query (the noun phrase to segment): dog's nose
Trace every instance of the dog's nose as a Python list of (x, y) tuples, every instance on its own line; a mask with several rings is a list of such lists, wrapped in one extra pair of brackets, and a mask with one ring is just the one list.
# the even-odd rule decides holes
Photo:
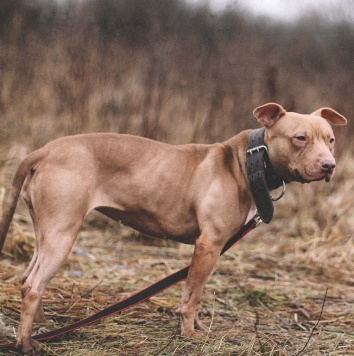
[(332, 159), (323, 159), (321, 162), (321, 168), (323, 172), (333, 172), (335, 168), (336, 165), (334, 160)]

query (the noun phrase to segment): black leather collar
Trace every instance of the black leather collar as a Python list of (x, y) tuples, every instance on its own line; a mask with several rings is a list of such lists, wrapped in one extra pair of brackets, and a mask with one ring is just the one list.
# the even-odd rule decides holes
[(270, 195), (269, 191), (285, 185), (282, 179), (275, 173), (268, 156), (268, 149), (264, 141), (264, 135), (265, 129), (261, 128), (252, 131), (249, 138), (248, 145), (246, 165), (250, 188), (253, 197), (260, 217), (263, 222), (268, 223), (271, 221), (274, 211), (273, 199)]

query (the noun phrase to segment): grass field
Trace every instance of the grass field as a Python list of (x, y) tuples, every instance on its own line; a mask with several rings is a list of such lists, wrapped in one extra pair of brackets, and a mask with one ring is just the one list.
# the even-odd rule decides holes
[[(15, 169), (28, 152), (59, 136), (94, 131), (123, 132), (145, 136), (171, 143), (212, 142), (225, 140), (245, 128), (258, 127), (251, 110), (269, 101), (277, 101), (290, 111), (311, 112), (323, 106), (331, 106), (349, 119), (347, 127), (336, 128), (336, 174), (330, 183), (321, 182), (305, 185), (294, 183), (288, 186), (285, 196), (276, 204), (275, 217), (269, 225), (262, 224), (222, 256), (207, 284), (200, 307), (200, 317), (211, 330), (204, 340), (189, 340), (179, 337), (179, 318), (175, 312), (181, 293), (182, 283), (120, 314), (47, 343), (48, 355), (354, 355), (354, 206), (353, 202), (354, 180), (353, 119), (354, 27), (349, 23), (326, 23), (317, 17), (289, 27), (249, 18), (237, 12), (210, 17), (204, 8), (186, 13), (180, 1), (149, 1), (154, 11), (138, 7), (139, 1), (131, 1), (132, 7), (114, 8), (126, 2), (102, 1), (85, 1), (72, 8), (56, 8), (51, 1), (8, 1), (1, 2), (0, 45), (0, 208), (4, 203)], [(86, 220), (68, 261), (50, 284), (44, 296), (45, 310), (49, 323), (35, 326), (35, 332), (59, 327), (87, 316), (189, 264), (192, 247), (150, 238), (93, 213)], [(0, 342), (12, 341), (19, 322), (20, 304), (20, 279), (33, 252), (34, 233), (24, 202), (20, 199), (0, 263)], [(136, 20), (142, 10), (149, 20), (143, 23)], [(115, 20), (124, 11), (125, 20)]]

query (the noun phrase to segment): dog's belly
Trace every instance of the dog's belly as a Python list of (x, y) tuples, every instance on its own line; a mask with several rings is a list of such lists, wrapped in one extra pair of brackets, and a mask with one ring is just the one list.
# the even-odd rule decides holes
[(98, 207), (94, 209), (111, 218), (150, 236), (172, 240), (187, 244), (194, 244), (196, 239), (200, 234), (200, 232), (196, 218), (190, 217), (184, 217), (175, 221), (170, 221), (165, 218), (163, 224), (158, 217), (150, 215), (145, 212), (125, 212), (109, 207)]

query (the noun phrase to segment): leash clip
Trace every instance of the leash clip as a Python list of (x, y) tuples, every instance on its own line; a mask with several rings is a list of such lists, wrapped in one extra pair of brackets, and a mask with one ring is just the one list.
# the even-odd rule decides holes
[(257, 210), (253, 218), (253, 221), (254, 219), (256, 223), (255, 227), (256, 227), (262, 223), (262, 220)]

